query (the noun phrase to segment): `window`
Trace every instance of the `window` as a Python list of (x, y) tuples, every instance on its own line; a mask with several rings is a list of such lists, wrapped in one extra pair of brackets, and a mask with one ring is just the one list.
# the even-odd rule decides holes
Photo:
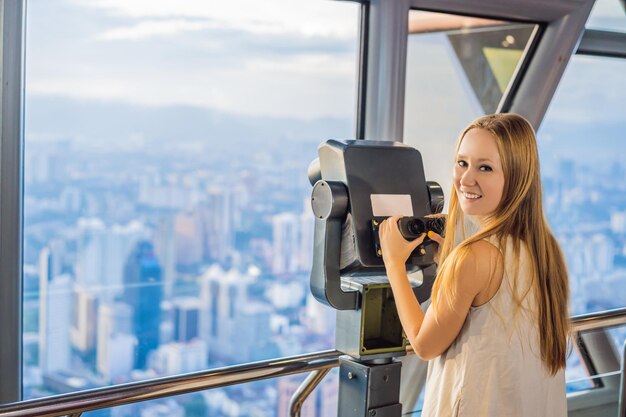
[[(623, 307), (626, 299), (626, 196), (624, 183), (626, 179), (626, 144), (623, 133), (626, 126), (622, 111), (626, 81), (626, 61), (617, 59), (574, 55), (570, 62), (538, 133), (544, 191), (544, 211), (565, 255), (570, 275), (572, 315)], [(567, 379), (578, 381), (574, 388), (585, 387), (585, 372), (578, 364), (578, 358), (571, 355)], [(626, 328), (610, 330), (619, 351), (626, 337)]]
[[(404, 123), (404, 142), (418, 149), (422, 155), (426, 180), (439, 182), (444, 191), (446, 204), (443, 211), (447, 213), (447, 205), (452, 184), (453, 157), (458, 136), (463, 128), (472, 120), (484, 114), (493, 113), (498, 109), (524, 58), (527, 49), (534, 38), (537, 25), (414, 10), (410, 10), (408, 21), (408, 28)], [(424, 390), (415, 404), (417, 410), (422, 409)]]
[[(310, 188), (306, 172), (320, 142), (331, 137), (354, 137), (359, 5), (347, 2), (278, 0), (266, 1), (178, 2), (31, 0), (27, 7), (24, 230), (24, 398), (28, 398), (330, 348), (334, 340), (334, 312), (308, 296), (313, 219), (309, 211)], [(210, 409), (214, 395), (221, 395), (245, 408), (245, 401), (277, 402), (275, 381), (239, 398), (236, 389), (202, 397)], [(186, 406), (168, 398), (172, 411)]]
[(427, 179), (436, 181), (443, 187), (447, 200), (451, 184), (452, 163), (456, 141), (461, 130), (472, 120), (482, 115), (496, 111), (523, 58), (525, 51), (532, 40), (536, 25), (515, 23), (447, 14), (412, 10), (409, 14), (409, 31), (407, 54), (404, 125), (404, 142), (418, 149), (422, 154)]
[(619, 0), (597, 0), (594, 5), (591, 13), (586, 25), (587, 29), (595, 29), (622, 32), (626, 32), (626, 9), (623, 2)]

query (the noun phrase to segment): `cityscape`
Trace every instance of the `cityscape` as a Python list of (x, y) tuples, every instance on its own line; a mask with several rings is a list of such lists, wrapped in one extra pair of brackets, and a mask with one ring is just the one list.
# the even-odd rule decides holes
[[(24, 392), (28, 398), (322, 350), (334, 347), (334, 312), (313, 299), (308, 290), (312, 251), (313, 219), (308, 198), (310, 187), (305, 169), (316, 156), (318, 142), (244, 142), (229, 148), (208, 141), (195, 147), (185, 142), (164, 147), (124, 149), (128, 144), (109, 143), (107, 150), (78, 146), (70, 140), (47, 143), (28, 143), (26, 153), (24, 255)], [(288, 379), (225, 390), (219, 394), (199, 394), (201, 412), (193, 414), (174, 400), (139, 406), (142, 416), (179, 415), (282, 415), (276, 404), (286, 407), (299, 382)], [(328, 398), (336, 398), (336, 383), (330, 377), (321, 387), (335, 395), (321, 395), (319, 407), (328, 408)], [(132, 409), (111, 410), (112, 415), (139, 415)], [(229, 398), (238, 411), (226, 410)]]
[[(316, 156), (318, 140), (248, 141), (232, 144), (174, 141), (166, 146), (151, 146), (140, 141), (89, 145), (67, 138), (57, 141), (27, 142), (25, 163), (24, 294), (24, 395), (31, 398), (334, 348), (334, 311), (313, 299), (308, 288), (312, 254), (313, 219), (309, 203), (310, 188), (305, 169)], [(619, 307), (626, 294), (626, 193), (618, 192), (626, 175), (625, 165), (620, 161), (600, 166), (560, 159), (557, 166), (544, 170), (545, 211), (568, 260), (571, 281), (573, 314)], [(105, 416), (284, 416), (299, 378), (286, 378), (90, 413)], [(302, 415), (327, 417), (336, 413), (337, 379), (327, 377)], [(585, 376), (573, 353), (568, 380)], [(620, 329), (612, 332), (617, 342), (626, 336)], [(572, 387), (584, 387), (587, 381)]]
[[(221, 2), (218, 7), (206, 2), (136, 2), (61, 0), (29, 1), (27, 21), (24, 176), (23, 353), (23, 398), (29, 399), (335, 348), (334, 310), (317, 302), (309, 293), (313, 228), (307, 167), (317, 155), (317, 145), (328, 139), (351, 139), (354, 135), (357, 82), (359, 4), (348, 2), (272, 1), (260, 7), (255, 1)], [(626, 296), (626, 166), (620, 96), (612, 94), (604, 104), (596, 91), (623, 84), (622, 68), (574, 56), (561, 87), (538, 133), (541, 157), (545, 213), (568, 261), (573, 315), (625, 306)], [(86, 413), (97, 417), (287, 417), (290, 399), (305, 375), (256, 382)], [(440, 89), (462, 72), (444, 72), (431, 53), (427, 74), (416, 76), (434, 88), (419, 111), (429, 122), (416, 131), (414, 141), (431, 140), (424, 149), (437, 151), (439, 129), (453, 126), (451, 112), (437, 109), (434, 94), (446, 108), (463, 99)], [(337, 371), (328, 375), (302, 407), (302, 417), (331, 417), (337, 414)], [(593, 386), (574, 349), (567, 362), (568, 392)], [(617, 349), (626, 337), (626, 328), (609, 330)], [(581, 128), (580, 119), (600, 121)], [(439, 161), (443, 153), (433, 152), (430, 159)], [(581, 117), (580, 110), (602, 112)]]

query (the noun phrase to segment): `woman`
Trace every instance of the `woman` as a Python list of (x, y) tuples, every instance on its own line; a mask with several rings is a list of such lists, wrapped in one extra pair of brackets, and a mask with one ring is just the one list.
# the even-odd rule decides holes
[[(427, 236), (409, 242), (403, 239), (397, 228), (398, 217), (391, 217), (381, 225), (380, 236), (383, 258), (403, 327), (416, 354), (426, 361), (430, 359), (422, 417), (466, 416), (470, 417), (505, 416), (559, 417), (567, 414), (564, 375), (569, 321), (568, 308), (569, 295), (567, 273), (562, 254), (543, 214), (538, 152), (534, 131), (528, 121), (516, 114), (497, 114), (480, 117), (463, 130), (458, 141), (445, 239), (429, 231), (428, 237), (439, 243), (439, 271), (433, 288), (431, 306), (423, 313), (408, 282), (405, 265), (408, 256)], [(479, 230), (471, 237), (460, 236), (468, 220), (479, 224)]]

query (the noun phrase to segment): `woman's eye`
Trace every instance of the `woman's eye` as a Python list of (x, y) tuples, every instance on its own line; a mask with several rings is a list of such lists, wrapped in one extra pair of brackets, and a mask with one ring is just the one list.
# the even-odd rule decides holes
[(484, 165), (480, 167), (480, 170), (483, 171), (488, 172), (492, 171), (492, 168), (486, 165)]
[(463, 160), (459, 160), (458, 162), (457, 160), (457, 164), (461, 167), (467, 167), (467, 162)]

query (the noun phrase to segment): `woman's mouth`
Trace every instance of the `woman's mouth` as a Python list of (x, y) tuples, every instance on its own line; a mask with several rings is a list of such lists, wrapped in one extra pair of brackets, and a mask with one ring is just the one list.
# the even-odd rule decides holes
[(462, 192), (462, 194), (466, 199), (471, 200), (476, 200), (482, 197), (482, 195), (466, 192)]

